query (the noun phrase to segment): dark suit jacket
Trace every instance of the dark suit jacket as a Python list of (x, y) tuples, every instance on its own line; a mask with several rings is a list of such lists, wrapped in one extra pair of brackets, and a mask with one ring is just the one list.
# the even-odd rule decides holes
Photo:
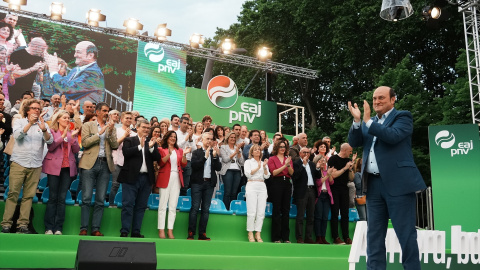
[(88, 100), (94, 103), (104, 102), (104, 93), (105, 89), (104, 76), (100, 68), (96, 62), (95, 62), (80, 72), (79, 67), (74, 68), (64, 77), (59, 74), (53, 75), (52, 79), (55, 90), (61, 94), (65, 94), (68, 99), (80, 100), (81, 104)]
[(366, 192), (366, 175), (365, 166), (374, 136), (378, 137), (374, 146), (374, 151), (382, 181), (387, 189), (388, 193), (393, 196), (399, 196), (425, 189), (426, 186), (420, 173), (414, 162), (411, 143), (413, 128), (413, 121), (411, 113), (407, 111), (398, 111), (394, 108), (382, 125), (374, 121), (369, 129), (363, 122), (359, 128), (354, 130), (353, 124), (349, 131), (348, 140), (349, 144), (353, 147), (359, 147), (363, 146), (362, 183), (362, 189)]
[[(298, 158), (297, 160), (293, 162), (294, 173), (292, 176), (294, 190), (293, 193), (293, 197), (295, 200), (304, 198), (307, 188), (308, 181), (308, 177), (307, 172), (305, 167), (303, 167), (303, 163), (302, 159)], [(320, 171), (316, 170), (316, 167), (314, 163), (308, 160), (308, 166), (310, 166), (310, 170), (313, 178), (313, 182), (315, 187), (315, 191), (317, 191), (316, 179), (320, 178), (321, 174)], [(316, 196), (317, 198), (317, 192), (315, 192)]]
[[(122, 183), (126, 183), (133, 184), (137, 181), (143, 161), (142, 152), (138, 150), (138, 146), (140, 145), (140, 141), (138, 136), (124, 138), (123, 146), (122, 150), (124, 157), (124, 164), (121, 170), (120, 175), (118, 182)], [(145, 156), (145, 160), (148, 172), (150, 183), (153, 184), (155, 183), (155, 172), (153, 166), (153, 161), (158, 161), (160, 157), (157, 144), (155, 143), (153, 152), (151, 154), (148, 147), (148, 141), (146, 141), (144, 150)]]
[[(205, 157), (205, 151), (202, 147), (193, 151), (192, 156), (191, 162), (192, 170), (192, 174), (190, 179), (191, 183), (200, 184), (204, 182), (204, 165), (207, 159)], [(216, 171), (220, 171), (222, 166), (219, 159), (219, 154), (217, 157), (213, 157), (211, 154), (211, 179), (210, 183), (212, 187), (215, 187), (217, 183), (217, 178)]]

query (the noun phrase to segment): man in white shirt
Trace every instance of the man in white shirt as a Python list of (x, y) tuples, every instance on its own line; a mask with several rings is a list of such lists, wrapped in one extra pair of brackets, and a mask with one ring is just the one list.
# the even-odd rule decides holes
[[(188, 128), (189, 126), (189, 117), (182, 117), (180, 120), (180, 128), (176, 131), (177, 137), (177, 143), (180, 148), (184, 149), (190, 148), (194, 150), (197, 149), (192, 137), (193, 135), (193, 130)], [(189, 187), (191, 173), (192, 173), (191, 163), (191, 159), (192, 155), (190, 151), (186, 156), (187, 160), (187, 164), (183, 171), (183, 178), (184, 186), (180, 192), (180, 196), (186, 196), (187, 191)]]
[(4, 19), (6, 23), (11, 25), (14, 29), (14, 33), (12, 39), (8, 41), (13, 44), (15, 49), (18, 49), (22, 47), (26, 47), (26, 42), (23, 34), (21, 29), (15, 29), (16, 26), (18, 21), (18, 16), (14, 14), (10, 13), (5, 16), (5, 19)]
[(124, 158), (122, 150), (123, 145), (123, 141), (128, 137), (133, 137), (138, 135), (129, 129), (133, 119), (132, 112), (123, 112), (121, 121), (122, 123), (121, 127), (116, 128), (117, 134), (117, 141), (119, 144), (118, 149), (112, 151), (112, 155), (115, 166), (115, 170), (112, 174), (112, 184), (111, 189), (109, 195), (109, 203), (112, 204), (114, 200), (119, 187), (118, 177), (124, 163)]

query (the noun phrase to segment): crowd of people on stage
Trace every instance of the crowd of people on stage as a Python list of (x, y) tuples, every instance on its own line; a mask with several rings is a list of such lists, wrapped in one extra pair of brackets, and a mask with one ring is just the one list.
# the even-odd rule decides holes
[[(264, 130), (251, 130), (237, 123), (230, 128), (213, 124), (213, 119), (207, 115), (195, 124), (188, 113), (164, 118), (152, 117), (149, 121), (137, 111), (120, 112), (112, 109), (105, 103), (84, 102), (81, 109), (79, 101), (69, 100), (64, 96), (55, 95), (49, 100), (37, 100), (32, 91), (25, 91), (17, 111), (5, 107), (5, 95), (0, 92), (0, 128), (2, 148), (10, 157), (9, 188), (1, 224), (3, 233), (10, 233), (19, 195), (23, 192), (15, 232), (29, 233), (29, 217), (33, 198), (37, 193), (37, 186), (42, 172), (48, 177), (49, 197), (44, 218), (45, 234), (61, 235), (65, 216), (65, 201), (67, 192), (73, 180), (78, 178), (81, 203), (80, 235), (104, 236), (100, 231), (105, 200), (112, 204), (122, 184), (121, 237), (144, 237), (140, 230), (150, 193), (159, 193), (158, 234), (160, 238), (175, 238), (173, 232), (179, 196), (186, 196), (189, 188), (191, 196), (191, 209), (189, 214), (188, 239), (210, 240), (207, 234), (210, 204), (220, 184), (224, 187), (223, 202), (228, 210), (244, 184), (247, 213), (247, 237), (250, 242), (263, 242), (261, 234), (267, 201), (273, 205), (271, 236), (273, 243), (290, 243), (289, 213), (292, 200), (297, 207), (295, 226), (296, 243), (308, 243), (329, 244), (326, 239), (327, 222), (330, 217), (333, 244), (351, 244), (348, 227), (349, 218), (340, 219), (343, 241), (338, 234), (338, 214), (349, 217), (349, 208), (357, 207), (361, 220), (366, 220), (365, 204), (356, 202), (355, 198), (361, 198), (361, 159), (357, 159), (348, 143), (342, 143), (337, 154), (328, 136), (309, 146), (306, 133), (297, 134), (290, 143), (281, 133), (275, 133), (271, 141)], [(110, 178), (112, 183), (108, 199), (106, 195)], [(94, 195), (93, 215), (90, 204)]]

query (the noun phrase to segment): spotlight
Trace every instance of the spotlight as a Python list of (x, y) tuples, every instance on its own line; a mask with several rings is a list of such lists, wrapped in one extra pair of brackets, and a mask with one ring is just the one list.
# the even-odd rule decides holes
[(232, 54), (236, 47), (236, 44), (232, 41), (234, 40), (229, 39), (226, 39), (222, 42), (221, 46), (222, 52), (225, 54)]
[(9, 9), (16, 10), (20, 10), (22, 5), (27, 5), (27, 0), (2, 0), (5, 2), (9, 4), (8, 7)]
[(441, 15), (441, 8), (436, 6), (426, 6), (422, 11), (423, 17), (427, 20), (431, 18), (434, 19), (439, 19)]
[(62, 15), (65, 14), (66, 10), (63, 4), (64, 3), (57, 2), (53, 2), (50, 7), (51, 17), (51, 19), (56, 20), (62, 20)]
[(191, 36), (189, 41), (192, 48), (199, 48), (199, 45), (204, 44), (204, 39), (203, 35), (201, 35), (196, 33)]
[(409, 1), (410, 0), (383, 0), (380, 15), (381, 18), (388, 21), (395, 21), (393, 22), (407, 18), (413, 14), (413, 9)]
[(95, 9), (90, 9), (87, 13), (86, 17), (89, 25), (97, 27), (99, 26), (99, 22), (102, 21), (106, 21), (106, 16), (102, 14), (101, 15), (101, 10)]
[(162, 24), (159, 24), (156, 29), (154, 33), (154, 35), (159, 39), (157, 40), (165, 41), (167, 40), (167, 36), (171, 36), (171, 29), (168, 29), (166, 23)]
[(129, 34), (135, 35), (136, 34), (138, 30), (143, 30), (143, 24), (139, 23), (138, 19), (130, 18), (127, 20), (125, 20), (123, 26), (127, 27), (126, 28), (126, 32)]
[(269, 48), (265, 47), (263, 47), (259, 49), (257, 53), (257, 58), (261, 61), (267, 61), (267, 60), (272, 58), (272, 53)]

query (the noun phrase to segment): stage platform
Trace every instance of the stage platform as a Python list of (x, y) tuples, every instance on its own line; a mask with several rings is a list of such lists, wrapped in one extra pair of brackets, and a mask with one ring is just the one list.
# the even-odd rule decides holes
[[(210, 214), (207, 235), (213, 239), (209, 241), (187, 240), (188, 213), (178, 211), (174, 231), (176, 239), (159, 239), (157, 227), (157, 210), (146, 210), (141, 233), (147, 237), (143, 239), (133, 238), (119, 238), (121, 208), (105, 208), (101, 230), (105, 237), (78, 236), (80, 220), (80, 206), (67, 206), (66, 213), (66, 219), (62, 236), (50, 235), (44, 235), (43, 219), (45, 210), (45, 204), (34, 204), (33, 208), (35, 212), (34, 225), (39, 234), (35, 235), (7, 234), (0, 234), (0, 268), (44, 268), (48, 269), (55, 268), (73, 269), (79, 240), (129, 241), (148, 242), (156, 242), (157, 269), (271, 269), (316, 268), (323, 265), (331, 269), (349, 269), (347, 260), (350, 250), (350, 246), (307, 244), (279, 244), (271, 243), (270, 233), (271, 219), (266, 217), (262, 234), (265, 243), (249, 243), (246, 236), (246, 216)], [(290, 241), (295, 242), (294, 230), (295, 220), (290, 218)], [(350, 237), (353, 238), (355, 223), (350, 222)], [(0, 213), (3, 214), (4, 202), (0, 202)]]

